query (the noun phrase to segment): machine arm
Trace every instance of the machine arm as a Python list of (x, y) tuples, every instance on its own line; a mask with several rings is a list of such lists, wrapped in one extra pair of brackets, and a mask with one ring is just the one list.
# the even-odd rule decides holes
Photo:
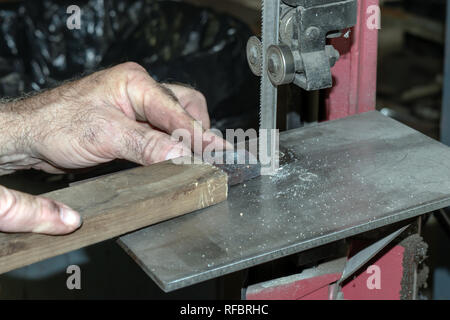
[[(247, 47), (247, 56), (250, 67), (256, 75), (261, 76), (263, 72), (267, 72), (269, 79), (275, 87), (284, 84), (293, 83), (308, 91), (328, 88), (332, 86), (332, 80), (331, 69), (339, 58), (339, 52), (331, 45), (326, 45), (326, 39), (342, 36), (341, 31), (356, 25), (357, 16), (357, 0), (336, 1), (330, 0), (284, 0), (280, 2), (279, 15), (279, 43), (270, 45), (266, 51), (257, 37), (250, 38)], [(264, 55), (266, 55), (267, 63), (263, 65)]]

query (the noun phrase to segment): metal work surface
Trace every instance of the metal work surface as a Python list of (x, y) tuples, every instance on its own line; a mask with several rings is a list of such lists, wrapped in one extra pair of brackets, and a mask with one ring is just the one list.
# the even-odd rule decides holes
[(439, 143), (377, 112), (371, 112), (280, 134), (280, 168), (275, 176), (262, 176), (246, 183), (230, 188), (228, 200), (218, 205), (158, 224), (120, 238), (119, 242), (164, 291), (170, 291), (329, 243), (432, 211), (450, 205), (450, 149)]

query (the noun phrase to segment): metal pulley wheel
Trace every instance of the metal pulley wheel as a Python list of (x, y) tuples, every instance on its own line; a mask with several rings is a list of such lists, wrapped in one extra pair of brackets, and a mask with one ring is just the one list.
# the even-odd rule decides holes
[(294, 81), (296, 70), (295, 66), (295, 62), (293, 54), (291, 50), (288, 46), (284, 45), (273, 45), (268, 48), (267, 54), (268, 60), (268, 74), (270, 80), (274, 86), (291, 83)]
[(248, 63), (252, 72), (257, 76), (261, 76), (262, 74), (263, 57), (262, 46), (260, 39), (255, 36), (251, 36), (253, 37), (250, 37), (247, 43), (247, 57)]

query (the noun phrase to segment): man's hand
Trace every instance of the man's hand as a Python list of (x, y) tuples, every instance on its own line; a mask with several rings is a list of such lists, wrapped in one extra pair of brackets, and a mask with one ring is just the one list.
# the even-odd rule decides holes
[(41, 197), (36, 197), (9, 189), (0, 186), (0, 232), (29, 232), (42, 233), (54, 235), (69, 233), (80, 227), (82, 222), (79, 214), (75, 212), (63, 204), (52, 200)]
[[(190, 154), (193, 141), (186, 145), (171, 138), (169, 134), (178, 129), (186, 129), (192, 137), (202, 137), (202, 147), (213, 144), (217, 149), (223, 149), (229, 145), (224, 141), (208, 131), (210, 124), (206, 103), (202, 94), (188, 87), (177, 85), (159, 84), (151, 78), (144, 68), (134, 63), (125, 63), (53, 89), (29, 98), (11, 102), (0, 106), (0, 171), (6, 173), (20, 169), (34, 168), (57, 174), (67, 169), (84, 168), (107, 162), (117, 158), (129, 160), (144, 165), (150, 164)], [(52, 234), (69, 233), (79, 227), (81, 220), (78, 215), (63, 205), (50, 200), (31, 196), (1, 188), (0, 193), (0, 231), (7, 232), (29, 231)]]

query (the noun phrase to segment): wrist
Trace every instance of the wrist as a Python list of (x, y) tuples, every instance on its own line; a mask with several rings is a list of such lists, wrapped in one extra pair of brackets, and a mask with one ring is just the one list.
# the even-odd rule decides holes
[(10, 173), (20, 168), (27, 160), (25, 159), (30, 158), (30, 150), (28, 140), (29, 135), (27, 132), (26, 120), (22, 114), (16, 109), (16, 105), (21, 101), (14, 102), (0, 103), (0, 175)]

